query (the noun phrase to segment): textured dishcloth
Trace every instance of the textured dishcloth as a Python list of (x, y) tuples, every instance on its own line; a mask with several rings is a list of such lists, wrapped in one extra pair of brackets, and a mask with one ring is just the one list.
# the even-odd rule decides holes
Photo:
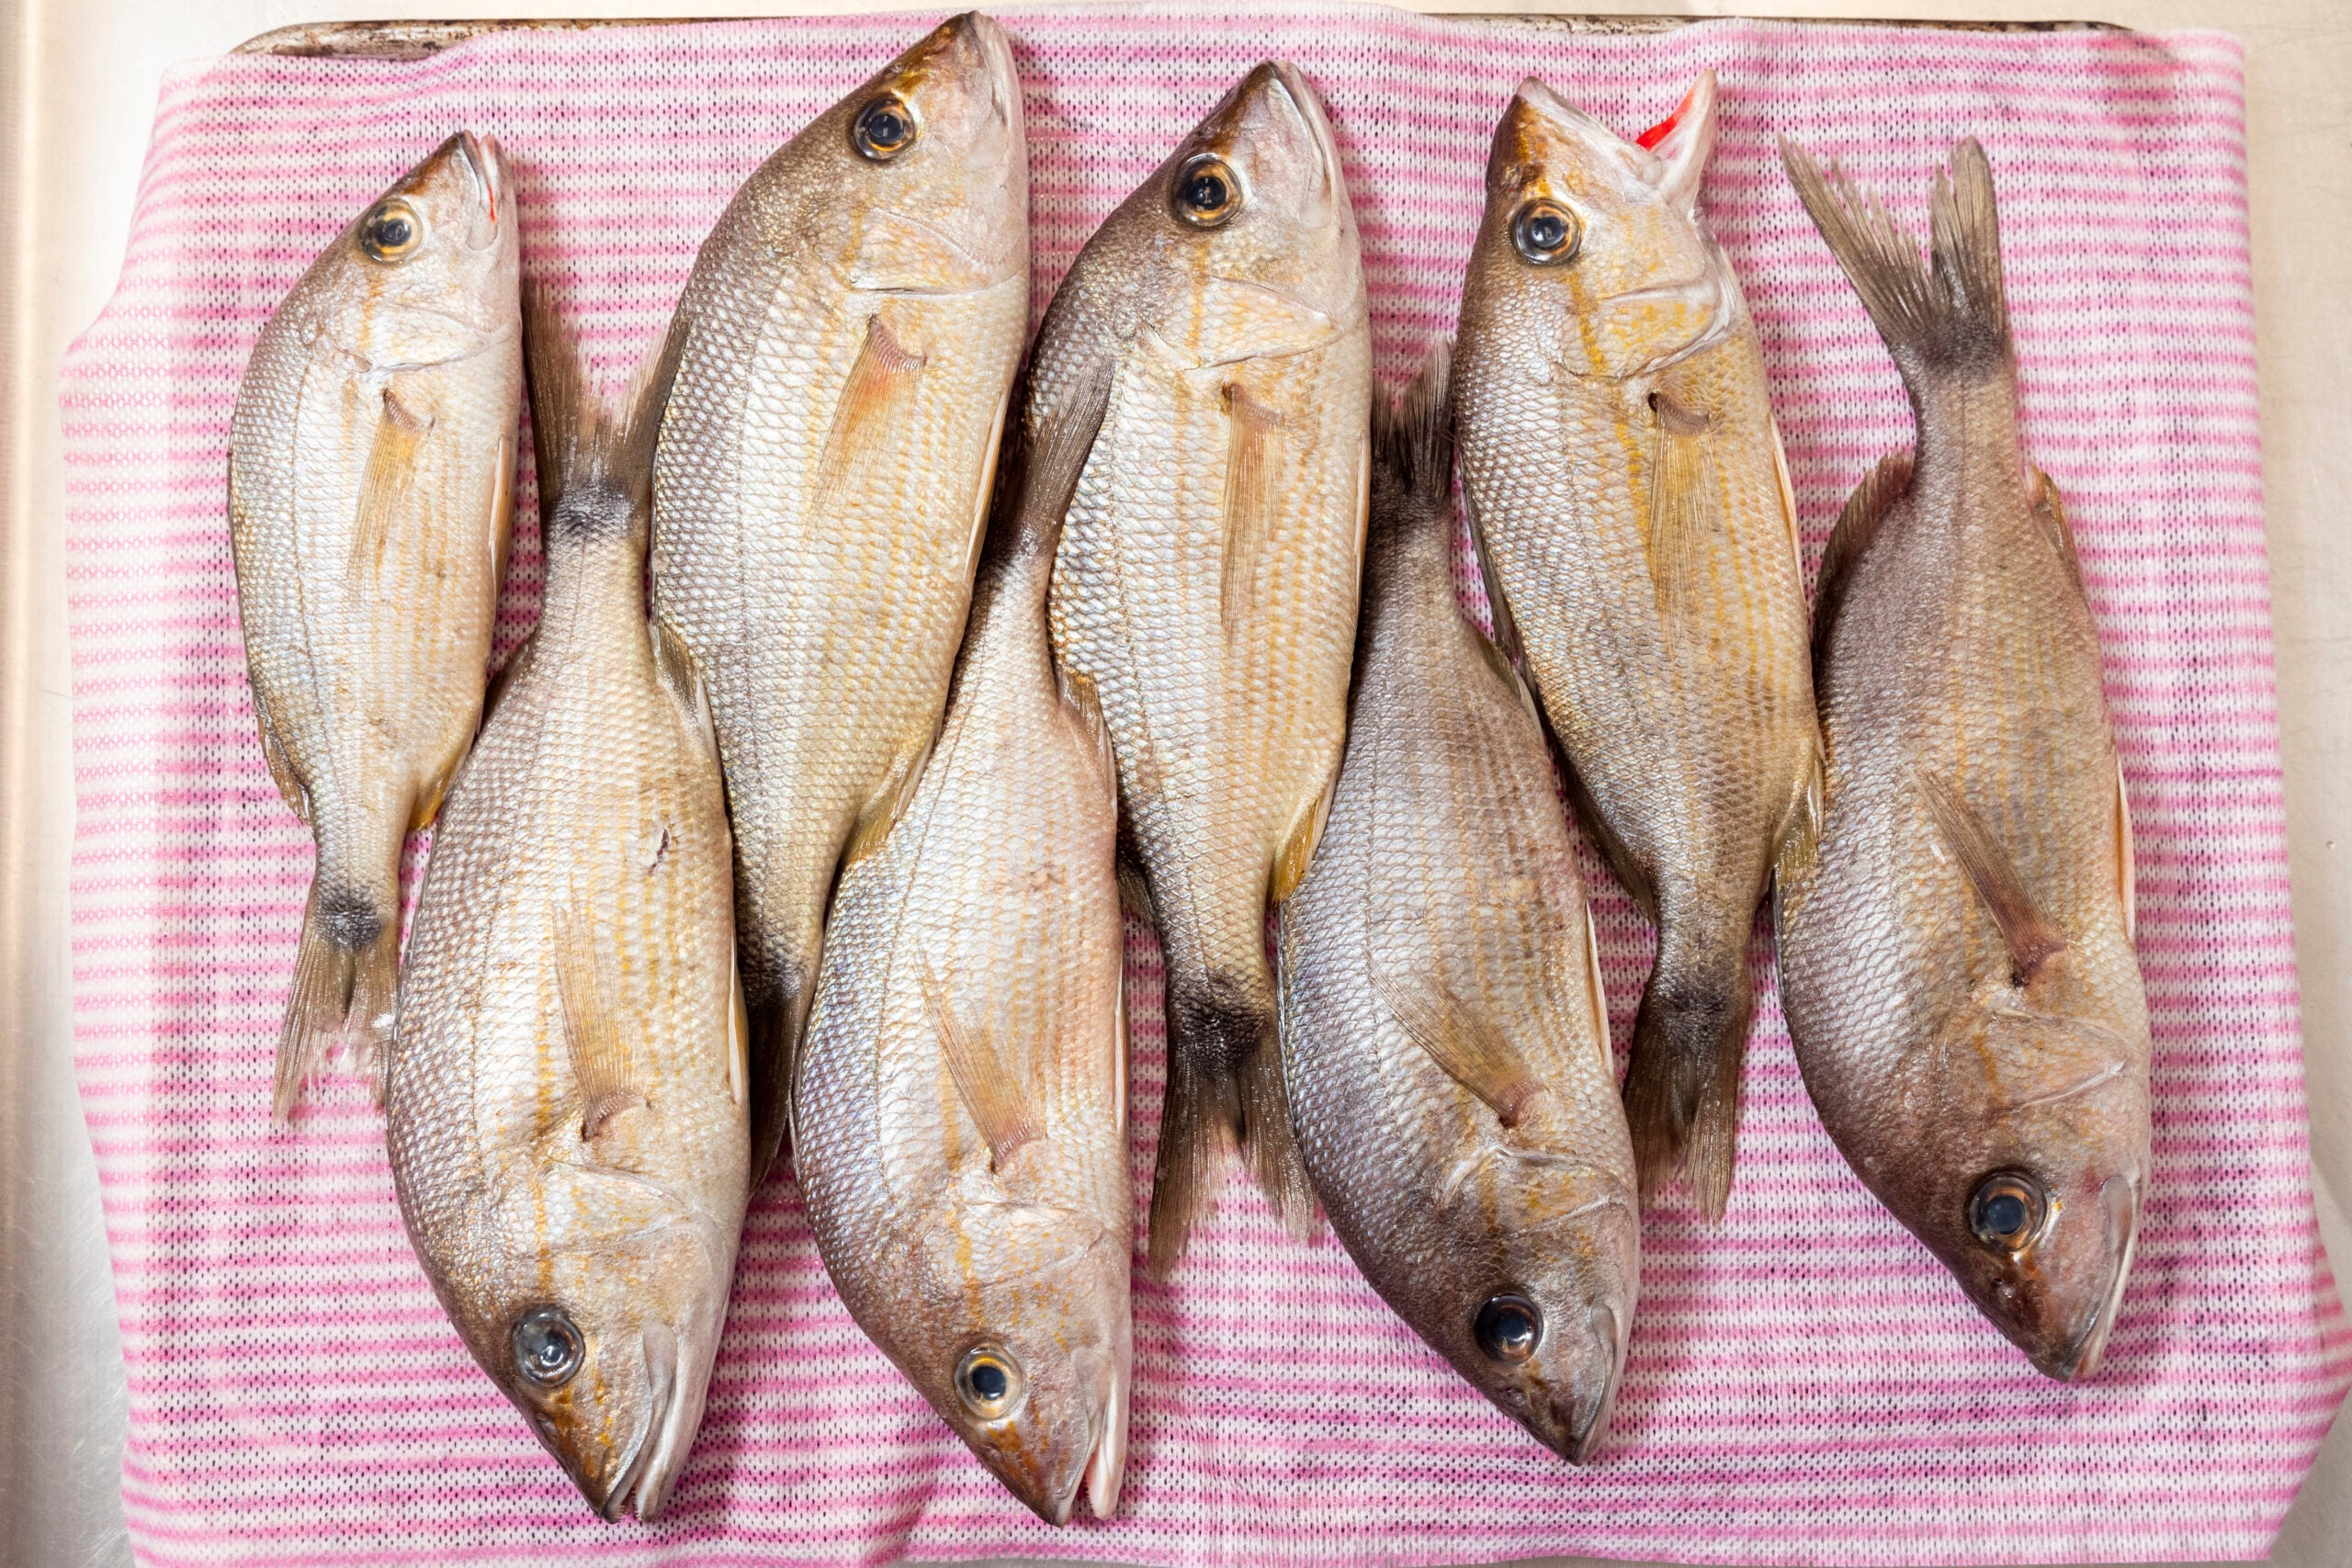
[[(2318, 1249), (2311, 1195), (2264, 559), (2238, 48), (2219, 35), (2010, 34), (1726, 22), (1616, 37), (1325, 6), (1154, 17), (1097, 9), (1012, 14), (1032, 147), (1037, 306), (1102, 217), (1258, 57), (1289, 55), (1327, 95), (1361, 219), (1380, 370), (1393, 381), (1453, 319), (1493, 120), (1530, 71), (1630, 134), (1666, 114), (1703, 65), (1723, 73), (1722, 133), (1704, 197), (1758, 321), (1812, 561), (1850, 485), (1912, 428), (1892, 365), (1774, 161), (1776, 133), (1839, 158), (1917, 224), (1933, 169), (1958, 133), (1986, 141), (2001, 197), (2028, 450), (2061, 484), (2080, 542), (2138, 827), (2140, 943), (2154, 1022), (2155, 1164), (2136, 1271), (2098, 1381), (2065, 1388), (2039, 1378), (1849, 1173), (1816, 1122), (1785, 1040), (1763, 935), (1738, 1187), (1720, 1231), (1668, 1208), (1647, 1224), (1641, 1314), (1602, 1462), (1570, 1471), (1489, 1407), (1386, 1312), (1335, 1243), (1299, 1247), (1237, 1187), (1168, 1290), (1136, 1280), (1133, 1448), (1118, 1520), (1050, 1531), (1007, 1496), (854, 1326), (824, 1279), (790, 1183), (773, 1181), (754, 1205), (705, 1427), (665, 1519), (601, 1525), (469, 1358), (437, 1308), (401, 1230), (374, 1108), (347, 1074), (323, 1085), (290, 1135), (268, 1129), (269, 1071), (312, 851), (266, 773), (244, 681), (222, 487), (229, 413), (259, 326), (319, 248), (398, 172), (459, 124), (499, 134), (518, 168), (526, 270), (557, 284), (615, 380), (660, 330), (709, 223), (755, 164), (934, 18), (855, 18), (492, 35), (416, 63), (232, 57), (176, 71), (164, 87), (119, 290), (64, 375), (78, 806), (73, 922), (78, 1073), (104, 1186), (130, 1385), (124, 1500), (138, 1554), (148, 1562), (849, 1563), (1012, 1554), (1171, 1564), (1454, 1562), (1573, 1551), (1703, 1562), (1853, 1564), (2257, 1557), (2269, 1543), (2352, 1373), (2352, 1338)], [(1148, 1189), (1162, 1078), (1157, 952), (1130, 932), (1134, 1175)], [(1588, 855), (1621, 1046), (1649, 959), (1647, 929)], [(502, 656), (535, 616), (540, 574), (526, 485), (501, 626)]]

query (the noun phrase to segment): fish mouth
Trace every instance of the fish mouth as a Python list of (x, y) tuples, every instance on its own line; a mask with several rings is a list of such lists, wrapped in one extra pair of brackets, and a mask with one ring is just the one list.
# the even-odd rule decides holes
[(497, 243), (501, 233), (501, 207), (507, 181), (503, 152), (495, 137), (477, 137), (470, 129), (461, 130), (454, 139), (460, 160), (479, 198), (482, 212), (469, 227), (466, 243), (469, 250), (482, 250)]
[(1625, 140), (1592, 115), (1567, 102), (1539, 77), (1530, 75), (1521, 81), (1515, 95), (1515, 102), (1549, 128), (1580, 143), (1588, 152), (1623, 161), (1629, 156), (1656, 162), (1655, 155)]
[(2139, 1200), (2137, 1182), (2120, 1175), (2109, 1178), (2101, 1189), (2101, 1207), (2106, 1219), (2109, 1269), (2106, 1284), (2086, 1322), (2076, 1332), (2062, 1358), (2045, 1370), (2061, 1382), (2074, 1382), (2090, 1378), (2098, 1371), (2136, 1253)]
[(646, 1369), (649, 1411), (603, 1499), (589, 1498), (605, 1521), (615, 1522), (630, 1512), (642, 1523), (653, 1520), (666, 1503), (682, 1464), (690, 1435), (684, 1430), (690, 1400), (681, 1397), (678, 1384), (679, 1349), (676, 1333), (663, 1325), (642, 1329), (639, 1341)]
[(1594, 1306), (1588, 1318), (1596, 1338), (1607, 1347), (1609, 1371), (1598, 1397), (1577, 1401), (1576, 1415), (1566, 1427), (1567, 1443), (1561, 1452), (1568, 1461), (1580, 1467), (1590, 1462), (1607, 1428), (1621, 1383), (1627, 1348), (1624, 1314), (1614, 1305)]
[(1097, 1519), (1108, 1519), (1114, 1514), (1123, 1483), (1126, 1450), (1128, 1420), (1126, 1371), (1114, 1367), (1103, 1410), (1099, 1420), (1095, 1445), (1082, 1475), (1091, 1512)]

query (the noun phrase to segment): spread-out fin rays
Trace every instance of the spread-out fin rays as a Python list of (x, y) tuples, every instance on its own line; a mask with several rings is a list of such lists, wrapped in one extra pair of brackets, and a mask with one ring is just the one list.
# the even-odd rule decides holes
[(1220, 591), (1220, 620), (1227, 636), (1245, 635), (1255, 606), (1266, 544), (1272, 528), (1272, 509), (1278, 498), (1269, 494), (1272, 468), (1268, 450), (1284, 423), (1283, 412), (1257, 400), (1245, 388), (1234, 383), (1224, 389), (1229, 425), (1227, 461), (1223, 502), (1223, 548)]
[(1648, 555), (1657, 610), (1665, 612), (1690, 593), (1700, 542), (1723, 531), (1723, 490), (1708, 451), (1709, 419), (1660, 393), (1650, 398), (1656, 422), (1650, 472)]
[(1402, 981), (1375, 975), (1373, 987), (1381, 1002), (1416, 1043), (1448, 1075), (1493, 1111), (1504, 1127), (1517, 1127), (1530, 1101), (1548, 1089), (1518, 1052), (1485, 1020), (1460, 999), (1442, 978)]
[(974, 1034), (956, 1015), (953, 1000), (926, 957), (918, 958), (922, 992), (940, 1035), (944, 1061), (954, 1086), (989, 1149), (992, 1168), (1001, 1171), (1020, 1147), (1043, 1136), (1029, 1096), (988, 1039)]
[(2049, 961), (2065, 950), (2065, 940), (2040, 911), (2021, 880), (2009, 855), (1968, 802), (1946, 783), (1921, 768), (1911, 771), (1938, 829), (1978, 897), (2000, 931), (2011, 959), (2011, 979), (2018, 987), (2029, 986)]
[(594, 1143), (613, 1115), (650, 1102), (633, 1080), (631, 1060), (604, 976), (597, 965), (586, 923), (568, 909), (558, 917), (554, 954), (561, 1029), (582, 1105), (581, 1138)]
[(413, 490), (419, 454), (434, 425), (433, 416), (412, 412), (388, 386), (381, 392), (381, 413), (362, 477), (351, 547), (351, 565), (356, 581), (369, 588), (380, 579), (389, 541), (398, 519), (417, 503)]
[(810, 519), (821, 525), (829, 520), (833, 501), (844, 489), (852, 470), (864, 451), (879, 444), (870, 433), (888, 430), (906, 413), (927, 360), (901, 344), (886, 315), (877, 312), (868, 320), (865, 336), (842, 388), (811, 489)]

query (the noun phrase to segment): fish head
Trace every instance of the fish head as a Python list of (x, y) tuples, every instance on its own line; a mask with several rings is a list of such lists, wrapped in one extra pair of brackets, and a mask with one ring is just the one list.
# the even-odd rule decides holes
[(1123, 1481), (1132, 1354), (1127, 1301), (1130, 1240), (1074, 1210), (989, 1193), (973, 1193), (913, 1247), (923, 1322), (899, 1324), (877, 1338), (967, 1445), (1011, 1492), (1050, 1525), (1067, 1524), (1082, 1486), (1097, 1517), (1111, 1517)]
[(1437, 1297), (1421, 1308), (1430, 1322), (1415, 1324), (1473, 1384), (1549, 1448), (1574, 1464), (1590, 1461), (1607, 1427), (1624, 1364), (1639, 1278), (1639, 1213), (1628, 1148), (1623, 1168), (1614, 1171), (1542, 1151), (1494, 1145), (1486, 1151), (1487, 1176), (1454, 1185), (1458, 1212), (1447, 1215), (1448, 1265), (1427, 1282)]
[(1302, 73), (1287, 62), (1261, 63), (1214, 108), (1172, 155), (1103, 227), (1107, 244), (1141, 243), (1154, 333), (1164, 348), (1193, 367), (1212, 366), (1309, 350), (1351, 329), (1366, 313), (1359, 243), (1340, 160), (1323, 105)]
[(1522, 83), (1497, 129), (1487, 171), (1487, 202), (1471, 266), (1479, 293), (1515, 301), (1516, 327), (1564, 374), (1615, 379), (1648, 375), (1722, 337), (1736, 324), (1740, 299), (1726, 259), (1699, 221), (1695, 200), (1715, 133), (1715, 81), (1711, 71), (1701, 77), (1674, 116), (1640, 141), (1625, 140), (1532, 77)]
[(970, 12), (944, 22), (823, 115), (778, 156), (794, 161), (795, 209), (778, 216), (792, 243), (815, 235), (843, 262), (853, 288), (878, 293), (956, 294), (986, 288), (1017, 276), (1025, 288), (1028, 265), (1027, 154), (1022, 95), (1007, 34), (992, 18)]
[(325, 250), (297, 289), (296, 310), (311, 333), (376, 369), (395, 370), (460, 359), (519, 331), (517, 223), (511, 177), (498, 141), (463, 130), (452, 136), (390, 187)]
[(552, 1165), (498, 1206), (503, 1265), (476, 1289), (460, 1281), (453, 1317), (473, 1353), (604, 1519), (654, 1518), (667, 1501), (699, 1426), (733, 1273), (734, 1237), (719, 1220), (669, 1194), (655, 1176), (596, 1167)]
[(1937, 1252), (1980, 1310), (2047, 1375), (2064, 1382), (2088, 1377), (2098, 1370), (2132, 1264), (2149, 1162), (2149, 1103), (2143, 1059), (2118, 1032), (2080, 1018), (2031, 1010), (2003, 999), (1972, 1010), (1948, 1025), (1931, 1052), (1917, 1053), (1905, 1087), (1903, 1125), (1931, 1130), (1928, 1150), (1913, 1139), (1882, 1164), (1879, 1185), (1897, 1214)]

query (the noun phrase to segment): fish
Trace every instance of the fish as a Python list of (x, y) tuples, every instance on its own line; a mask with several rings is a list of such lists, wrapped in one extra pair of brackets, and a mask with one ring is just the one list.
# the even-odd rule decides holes
[(1783, 1007), (1804, 1080), (1829, 1134), (1863, 1183), (1944, 1264), (1982, 1314), (2051, 1378), (2070, 1382), (2097, 1372), (2129, 1278), (2151, 1168), (2150, 1024), (2137, 957), (2132, 818), (2104, 691), (2098, 634), (2059, 489), (2024, 456), (1993, 175), (1981, 144), (1961, 140), (1932, 186), (1930, 260), (1876, 197), (1785, 140), (1781, 150), (1791, 181), (1890, 351), (1917, 416), (1916, 446), (1883, 457), (1851, 492), (1820, 565), (1813, 637), (1827, 763), (1822, 831), (1779, 888), (1776, 915)]
[(243, 640), (262, 750), (279, 794), (314, 835), (316, 857), (274, 1070), (273, 1115), (283, 1125), (334, 1046), (348, 1039), (361, 1066), (377, 1066), (395, 1014), (400, 944), (400, 863), (407, 833), (429, 825), (480, 721), (507, 547), (522, 377), (516, 209), (512, 180), (496, 141), (459, 131), (400, 178), (329, 244), (265, 323), (242, 382), (232, 422), (227, 493)]
[(387, 1079), (387, 1145), (401, 1210), (419, 1262), (466, 1347), (603, 1518), (655, 1518), (672, 1495), (697, 1431), (724, 1321), (749, 1188), (749, 1031), (735, 970), (730, 837), (707, 694), (688, 653), (643, 604), (653, 433), (675, 362), (672, 343), (617, 410), (605, 406), (551, 297), (534, 290), (527, 310), (532, 412), (547, 570), (538, 626), (503, 673), (481, 735), (450, 789), (419, 897)]
[(1128, 881), (1165, 953), (1168, 1067), (1149, 1216), (1149, 1269), (1167, 1278), (1239, 1153), (1289, 1229), (1311, 1227), (1312, 1201), (1283, 1105), (1266, 919), (1291, 895), (1312, 855), (1341, 750), (1364, 516), (1370, 374), (1368, 315), (1355, 221), (1329, 122), (1313, 89), (1288, 62), (1258, 65), (1101, 226), (1074, 262), (1041, 322), (1028, 384), (1029, 425), (1089, 410), (1091, 444), (1059, 537), (1048, 609), (1058, 667), (1105, 715), (1117, 761)]
[(1061, 520), (1093, 430), (1076, 410), (1052, 403), (1035, 410), (979, 569), (971, 618), (940, 737), (903, 812), (876, 851), (846, 868), (834, 901), (794, 1108), (796, 1168), (820, 1255), (851, 1314), (1000, 1482), (1049, 1524), (1066, 1524), (1082, 1485), (1094, 1516), (1112, 1517), (1124, 1478), (1133, 1352), (1129, 1297), (1134, 1222), (1126, 1134), (1126, 1055), (1116, 777), (1099, 706), (1055, 669), (1045, 610)]
[(702, 246), (672, 324), (684, 342), (655, 458), (654, 605), (692, 655), (710, 694), (732, 812), (742, 975), (752, 1025), (754, 1186), (782, 1147), (796, 1052), (820, 970), (823, 917), (838, 872), (886, 832), (935, 735), (964, 626), (1003, 420), (1029, 318), (1026, 145), (1020, 85), (1001, 27), (968, 13), (939, 26), (792, 139), (746, 180)]
[(1487, 175), (1487, 202), (1465, 279), (1454, 368), (1463, 483), (1503, 646), (1525, 665), (1564, 761), (1576, 811), (1619, 881), (1658, 931), (1658, 954), (1635, 1018), (1623, 1093), (1645, 1201), (1680, 1186), (1710, 1220), (1725, 1212), (1736, 1164), (1741, 1069), (1753, 1000), (1748, 949), (1758, 908), (1779, 864), (1817, 830), (1821, 759), (1795, 512), (1755, 326), (1730, 264), (1699, 216), (1699, 190), (1715, 135), (1717, 83), (1707, 72), (1666, 122), (1629, 142), (1530, 77), (1498, 122)]
[(1281, 920), (1283, 1064), (1298, 1143), (1322, 1211), (1369, 1282), (1410, 1326), (1497, 1406), (1571, 1463), (1593, 1458), (1619, 1387), (1638, 1291), (1641, 1212), (1634, 1152), (1617, 1085), (1593, 929), (1544, 732), (1524, 682), (1455, 598), (1449, 359), (1437, 349), (1397, 404), (1374, 402), (1371, 513), (1354, 690), (1344, 760), (1318, 852)]

